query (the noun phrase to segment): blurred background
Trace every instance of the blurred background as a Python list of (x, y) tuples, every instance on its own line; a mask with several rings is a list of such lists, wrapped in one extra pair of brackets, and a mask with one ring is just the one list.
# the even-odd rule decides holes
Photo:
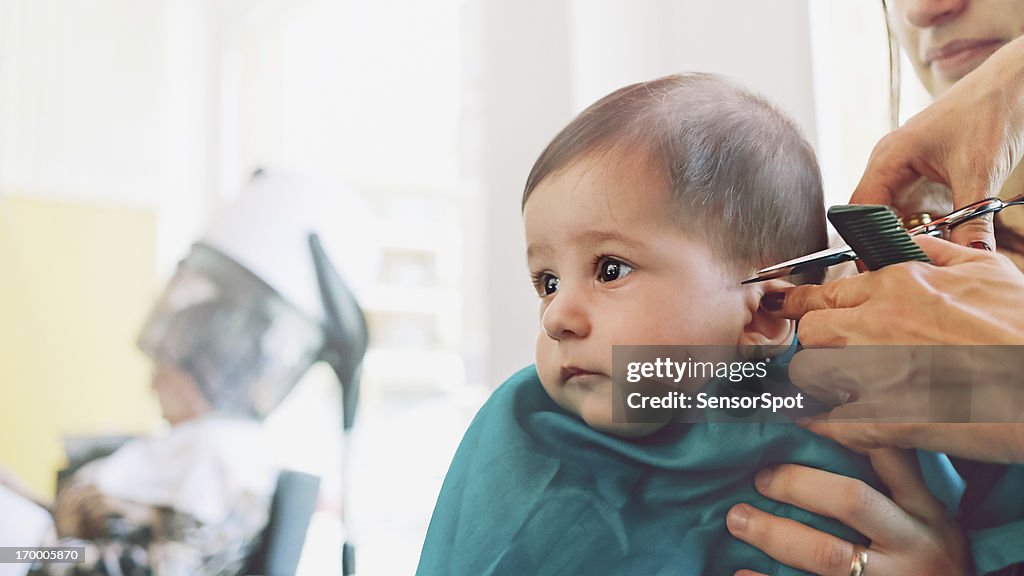
[[(350, 532), (358, 547), (360, 575), (412, 573), (436, 495), (462, 432), (486, 395), (515, 370), (532, 362), (538, 306), (526, 270), (519, 208), (522, 188), (533, 161), (556, 132), (589, 103), (619, 86), (679, 71), (709, 71), (727, 75), (766, 96), (795, 118), (819, 153), (829, 203), (846, 203), (874, 143), (888, 130), (888, 54), (881, 4), (859, 0), (374, 0), (0, 0), (0, 460), (40, 492), (53, 494), (54, 472), (63, 466), (65, 436), (151, 432), (162, 427), (150, 384), (149, 364), (133, 342), (163, 283), (218, 209), (230, 201), (256, 168), (289, 170), (311, 176), (344, 202), (328, 218), (348, 239), (333, 254), (367, 312), (372, 339), (364, 370), (363, 397), (352, 445)], [(269, 421), (281, 465), (312, 472), (324, 479), (324, 489), (299, 571), (311, 574), (336, 573), (342, 529), (337, 520), (340, 447), (336, 382), (325, 367), (317, 367)], [(920, 108), (925, 99), (911, 74), (905, 74), (904, 116)]]

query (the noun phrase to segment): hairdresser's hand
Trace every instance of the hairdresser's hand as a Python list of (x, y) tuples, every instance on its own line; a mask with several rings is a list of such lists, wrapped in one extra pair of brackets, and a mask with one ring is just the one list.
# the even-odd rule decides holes
[[(910, 453), (893, 450), (878, 450), (871, 453), (871, 461), (879, 477), (892, 492), (892, 500), (859, 480), (804, 466), (788, 464), (759, 472), (755, 481), (758, 491), (767, 497), (836, 519), (861, 533), (871, 541), (865, 573), (871, 576), (892, 576), (910, 574), (961, 575), (967, 572), (966, 539), (958, 527), (946, 517), (944, 507), (927, 489), (915, 460)], [(731, 509), (727, 518), (728, 529), (736, 537), (759, 549), (784, 564), (817, 574), (843, 576), (851, 574), (854, 546), (850, 543), (792, 520), (772, 515), (746, 504), (738, 504)], [(742, 570), (738, 573), (748, 576), (758, 573)]]
[[(909, 263), (838, 280), (823, 286), (803, 286), (788, 289), (777, 313), (800, 321), (798, 335), (805, 348), (795, 356), (789, 371), (794, 383), (827, 403), (840, 406), (808, 422), (809, 429), (859, 451), (881, 447), (922, 448), (974, 459), (1001, 462), (1024, 462), (1024, 386), (1020, 386), (1024, 371), (1019, 345), (1024, 344), (1024, 319), (1014, 312), (1024, 307), (1024, 275), (1001, 255), (964, 248), (931, 237), (915, 238), (938, 266)], [(950, 347), (932, 349), (891, 346), (837, 349), (847, 344), (1013, 344), (1017, 346)]]
[[(1024, 155), (1024, 37), (1006, 45), (927, 108), (881, 140), (873, 150), (864, 174), (851, 199), (851, 203), (899, 205), (907, 199), (900, 197), (902, 192), (922, 177), (946, 185), (952, 189), (954, 207), (959, 208), (984, 198), (997, 196), (1004, 182)], [(962, 246), (984, 241), (990, 248), (995, 246), (991, 218), (973, 220), (952, 231), (952, 240)]]
[(900, 264), (821, 285), (802, 285), (766, 295), (762, 303), (766, 309), (786, 318), (799, 319), (798, 338), (805, 347), (835, 347), (858, 344), (926, 345), (931, 344), (958, 345), (982, 344), (1024, 345), (1024, 315), (1017, 313), (1024, 308), (1024, 274), (1005, 257), (991, 252), (960, 247), (942, 240), (920, 235), (914, 238), (936, 265), (913, 262)]
[(110, 535), (110, 522), (115, 518), (121, 520), (128, 526), (151, 526), (157, 529), (161, 526), (159, 509), (151, 506), (110, 497), (104, 494), (95, 484), (85, 482), (68, 485), (58, 493), (54, 513), (55, 523), (58, 533), (62, 537), (70, 536), (87, 539), (95, 539)]
[(837, 349), (829, 348), (805, 349), (797, 353), (789, 367), (789, 374), (794, 384), (818, 399), (835, 406), (831, 412), (815, 416), (802, 423), (810, 430), (860, 452), (882, 447), (920, 448), (972, 459), (1007, 463), (1024, 461), (1024, 348), (1016, 346), (855, 346)]
[(54, 518), (57, 531), (60, 537), (75, 537), (87, 539), (99, 538), (104, 534), (109, 507), (107, 497), (93, 484), (87, 483), (71, 484), (58, 492), (54, 508)]
[(883, 447), (906, 448), (918, 448), (974, 460), (1002, 463), (1024, 463), (1024, 424), (964, 423), (857, 423), (832, 421), (825, 417), (803, 424), (811, 431), (834, 440), (847, 447), (862, 453)]

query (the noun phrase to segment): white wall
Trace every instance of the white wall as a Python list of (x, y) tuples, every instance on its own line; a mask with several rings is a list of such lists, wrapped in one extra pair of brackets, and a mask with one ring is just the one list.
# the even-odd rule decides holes
[(159, 193), (151, 185), (165, 169), (159, 153), (164, 133), (157, 112), (166, 104), (161, 89), (165, 39), (161, 5), (120, 0), (69, 3), (58, 0), (1, 0), (0, 5), (0, 139), (0, 191), (65, 200), (102, 200), (122, 204), (145, 205), (154, 203)]
[(685, 1), (653, 0), (571, 0), (570, 39), (572, 54), (573, 92), (574, 111), (579, 111), (598, 98), (623, 85), (681, 71), (705, 71), (729, 76), (779, 105), (801, 125), (813, 143), (815, 136), (815, 122), (806, 0), (777, 0), (762, 2), (747, 0)]
[(869, 2), (811, 2), (809, 8), (812, 39), (814, 47), (813, 56), (814, 85), (817, 94), (818, 142), (817, 150), (825, 185), (826, 205), (846, 203), (858, 182), (872, 147), (889, 129), (889, 86), (887, 41), (881, 3)]
[(73, 3), (64, 0), (0, 0), (0, 193), (78, 202), (134, 206), (155, 210), (159, 221), (158, 268), (167, 275), (200, 229), (212, 205), (215, 184), (216, 82), (219, 67), (216, 25), (204, 0), (138, 2), (131, 0), (97, 0)]
[(485, 310), (476, 312), (485, 318), (486, 348), (482, 370), (486, 383), (495, 386), (516, 370), (532, 362), (537, 323), (538, 302), (527, 273), (520, 207), (523, 184), (536, 156), (571, 115), (570, 47), (568, 35), (568, 4), (566, 0), (526, 0), (518, 2), (481, 2), (476, 13), (480, 42), (476, 50), (474, 77), (478, 79), (479, 117), (474, 129), (479, 131), (480, 187), (483, 228), (487, 233), (477, 257), (483, 260), (482, 277), (468, 279), (485, 297)]

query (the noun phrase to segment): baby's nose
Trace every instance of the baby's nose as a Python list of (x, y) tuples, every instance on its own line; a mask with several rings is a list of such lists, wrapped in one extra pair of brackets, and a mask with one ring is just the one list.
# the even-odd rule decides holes
[(589, 333), (591, 326), (588, 307), (582, 295), (560, 290), (545, 310), (541, 320), (542, 328), (549, 337), (556, 340), (573, 337), (580, 338), (586, 337)]

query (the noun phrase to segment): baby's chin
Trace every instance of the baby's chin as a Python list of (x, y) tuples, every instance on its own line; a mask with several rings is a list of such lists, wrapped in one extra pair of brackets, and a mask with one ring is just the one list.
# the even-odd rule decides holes
[(598, 419), (589, 419), (585, 416), (581, 415), (584, 421), (592, 428), (601, 432), (611, 435), (624, 438), (639, 438), (652, 434), (665, 426), (668, 422), (646, 423), (613, 422), (610, 416)]
[(589, 398), (580, 405), (565, 408), (580, 417), (590, 427), (601, 432), (623, 438), (637, 438), (649, 435), (661, 429), (667, 424), (668, 420), (657, 422), (631, 422), (615, 421), (612, 415), (612, 400), (610, 396), (602, 399)]
[(566, 411), (579, 417), (591, 428), (610, 435), (625, 438), (637, 438), (652, 434), (665, 426), (669, 420), (654, 422), (616, 422), (612, 416), (612, 387), (602, 381), (601, 385), (585, 388), (575, 387), (568, 389), (549, 383), (544, 384), (545, 390), (552, 399)]

